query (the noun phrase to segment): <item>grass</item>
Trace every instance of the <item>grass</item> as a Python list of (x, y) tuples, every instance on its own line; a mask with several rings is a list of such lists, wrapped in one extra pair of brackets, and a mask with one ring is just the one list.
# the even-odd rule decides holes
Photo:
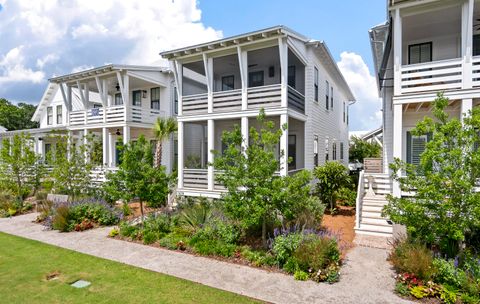
[[(260, 303), (259, 301), (199, 284), (135, 267), (83, 254), (38, 242), (0, 233), (0, 294), (2, 303), (174, 303)], [(68, 285), (79, 278), (92, 282), (90, 286), (83, 289), (77, 289)], [(55, 272), (60, 273), (56, 280), (47, 280), (46, 276)]]

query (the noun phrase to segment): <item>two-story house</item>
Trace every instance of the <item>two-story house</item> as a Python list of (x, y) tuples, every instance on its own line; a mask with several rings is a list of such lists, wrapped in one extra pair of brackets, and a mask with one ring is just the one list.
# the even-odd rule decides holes
[(396, 158), (417, 165), (429, 136), (414, 136), (411, 132), (415, 125), (426, 116), (432, 116), (432, 103), (440, 91), (451, 100), (447, 110), (451, 117), (461, 118), (480, 102), (480, 35), (480, 6), (477, 0), (388, 0), (387, 5), (387, 22), (371, 29), (369, 33), (371, 42), (380, 97), (383, 99), (383, 174), (373, 174), (365, 173), (362, 181), (367, 189), (368, 179), (372, 181), (372, 189), (380, 196), (375, 199), (363, 197), (363, 191), (359, 191), (357, 202), (357, 232), (391, 235), (392, 228), (380, 215), (380, 210), (386, 202), (382, 196), (390, 193), (398, 197), (408, 193), (402, 193), (398, 184), (389, 180), (389, 164)]
[[(119, 144), (134, 141), (141, 135), (154, 142), (154, 137), (152, 130), (153, 124), (158, 117), (176, 116), (176, 97), (172, 72), (167, 69), (149, 66), (132, 66), (111, 64), (79, 72), (52, 78), (42, 98), (32, 119), (40, 124), (39, 129), (23, 130), (2, 133), (0, 137), (10, 137), (17, 132), (29, 132), (33, 138), (35, 150), (38, 154), (45, 156), (56, 145), (52, 134), (58, 133), (67, 134), (75, 141), (86, 140), (88, 135), (92, 134), (101, 141), (102, 151), (102, 161), (96, 173), (96, 179), (103, 180), (105, 170), (114, 169), (119, 163)], [(164, 143), (162, 159), (163, 164), (171, 171), (174, 161), (174, 135), (171, 140)]]
[[(240, 126), (246, 144), (249, 128), (257, 126), (256, 118), (261, 108), (265, 110), (267, 117), (275, 122), (277, 127), (287, 124), (289, 129), (283, 133), (278, 150), (285, 152), (281, 160), (280, 175), (292, 174), (301, 169), (311, 169), (330, 160), (348, 163), (348, 107), (355, 99), (324, 42), (309, 39), (283, 26), (277, 26), (211, 42), (160, 53), (163, 57), (169, 60), (174, 73), (178, 95), (178, 193), (183, 195), (219, 197), (223, 188), (215, 180), (216, 171), (211, 164), (214, 156), (213, 150), (221, 151), (225, 148), (221, 140), (222, 132), (233, 129), (234, 125)], [(288, 157), (293, 160), (287, 164)]]

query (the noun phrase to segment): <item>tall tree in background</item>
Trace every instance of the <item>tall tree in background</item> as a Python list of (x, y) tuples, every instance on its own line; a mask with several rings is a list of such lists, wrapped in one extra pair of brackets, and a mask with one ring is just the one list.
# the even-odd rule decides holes
[(4, 98), (0, 98), (0, 126), (5, 127), (8, 131), (27, 129), (36, 128), (38, 127), (38, 122), (32, 122), (31, 119), (36, 109), (36, 106), (29, 104), (24, 103), (20, 103), (17, 105), (13, 104)]
[(166, 119), (159, 117), (154, 124), (153, 129), (154, 135), (156, 139), (156, 146), (154, 158), (155, 167), (158, 168), (160, 167), (162, 159), (162, 154), (163, 142), (169, 138), (171, 134), (177, 131), (177, 125), (176, 120), (170, 117)]
[(376, 157), (380, 157), (382, 150), (381, 146), (377, 143), (370, 143), (359, 138), (354, 136), (350, 145), (349, 152), (349, 161), (351, 162), (358, 161), (363, 164), (365, 158)]

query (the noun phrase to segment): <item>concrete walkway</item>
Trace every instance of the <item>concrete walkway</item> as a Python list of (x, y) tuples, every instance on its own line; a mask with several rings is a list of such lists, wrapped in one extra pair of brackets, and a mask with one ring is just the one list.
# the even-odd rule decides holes
[(54, 231), (45, 231), (43, 226), (31, 222), (36, 218), (36, 214), (30, 214), (12, 218), (0, 219), (0, 231), (95, 256), (112, 260), (150, 270), (167, 274), (217, 288), (269, 302), (278, 303), (407, 303), (393, 293), (394, 283), (393, 274), (386, 260), (386, 251), (382, 249), (370, 248), (357, 246), (350, 251), (341, 272), (341, 279), (339, 283), (331, 285), (309, 281), (305, 282), (295, 281), (291, 276), (228, 263), (215, 260), (108, 238), (107, 235), (110, 228), (102, 228), (83, 232), (61, 233)]

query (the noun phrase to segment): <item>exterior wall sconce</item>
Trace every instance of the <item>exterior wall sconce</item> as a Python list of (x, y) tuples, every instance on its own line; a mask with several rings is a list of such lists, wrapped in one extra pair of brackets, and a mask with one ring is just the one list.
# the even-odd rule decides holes
[(147, 91), (146, 90), (142, 90), (142, 98), (147, 98)]

